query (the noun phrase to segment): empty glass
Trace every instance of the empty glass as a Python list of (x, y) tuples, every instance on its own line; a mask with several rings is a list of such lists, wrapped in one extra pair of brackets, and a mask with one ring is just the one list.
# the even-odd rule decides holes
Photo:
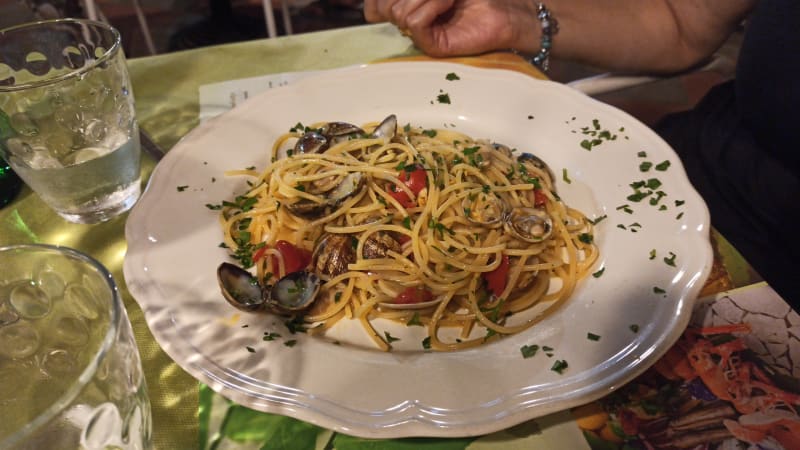
[(150, 406), (138, 351), (126, 313), (113, 278), (101, 264), (80, 252), (64, 247), (32, 244), (0, 247), (0, 417), (0, 449), (151, 449), (151, 421)]

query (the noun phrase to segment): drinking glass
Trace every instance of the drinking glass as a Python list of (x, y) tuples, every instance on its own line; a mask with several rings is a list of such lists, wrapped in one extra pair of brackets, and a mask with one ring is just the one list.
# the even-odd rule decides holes
[(148, 449), (152, 447), (150, 406), (138, 351), (126, 312), (111, 274), (97, 261), (78, 251), (64, 247), (32, 244), (0, 247), (0, 403), (0, 450), (39, 449)]
[(135, 118), (134, 100), (119, 32), (107, 24), (80, 19), (61, 19), (24, 24), (0, 31), (0, 154), (20, 177), (53, 209), (68, 221), (80, 223), (95, 223), (107, 220), (131, 208), (140, 195), (140, 148), (138, 128)]

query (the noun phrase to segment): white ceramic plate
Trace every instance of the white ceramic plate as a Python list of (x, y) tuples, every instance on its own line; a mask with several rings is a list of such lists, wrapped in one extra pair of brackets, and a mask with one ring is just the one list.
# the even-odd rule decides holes
[[(148, 188), (128, 219), (126, 231), (129, 246), (123, 270), (129, 290), (140, 304), (154, 336), (166, 352), (188, 372), (228, 398), (254, 409), (288, 415), (345, 433), (364, 437), (451, 436), (480, 435), (599, 398), (641, 373), (676, 340), (689, 319), (693, 304), (712, 263), (707, 208), (689, 183), (675, 153), (649, 129), (626, 114), (557, 83), (535, 80), (519, 73), (443, 63), (412, 62), (371, 65), (337, 70), (259, 95), (226, 114), (199, 126), (176, 145), (154, 171)], [(381, 119), (394, 112), (400, 121), (429, 128), (449, 127), (540, 155), (561, 178), (564, 168), (571, 183), (557, 182), (562, 199), (593, 217), (608, 216), (597, 226), (595, 238), (603, 255), (595, 269), (603, 275), (585, 279), (565, 306), (530, 330), (472, 350), (443, 354), (412, 350), (383, 353), (372, 349), (359, 326), (341, 325), (338, 333), (354, 343), (339, 345), (303, 334), (291, 335), (278, 317), (240, 314), (221, 298), (214, 271), (226, 258), (216, 213), (204, 207), (243, 192), (243, 180), (224, 178), (224, 170), (267, 165), (270, 146), (276, 136), (298, 123), (340, 120), (358, 124)], [(633, 182), (657, 177), (665, 194), (657, 206), (628, 200)], [(520, 347), (533, 344), (552, 348), (551, 357), (541, 351), (532, 358), (522, 358)], [(668, 170), (641, 172), (640, 163), (670, 163)], [(558, 359), (568, 362), (562, 375), (550, 369)], [(580, 142), (595, 138), (603, 141), (589, 151)], [(282, 335), (273, 341), (262, 341), (265, 332)], [(404, 337), (404, 330), (387, 327), (394, 336)], [(437, 101), (440, 94), (448, 94), (450, 104)], [(607, 137), (592, 136), (591, 131), (605, 131)], [(446, 80), (448, 73), (456, 73), (460, 80)]]

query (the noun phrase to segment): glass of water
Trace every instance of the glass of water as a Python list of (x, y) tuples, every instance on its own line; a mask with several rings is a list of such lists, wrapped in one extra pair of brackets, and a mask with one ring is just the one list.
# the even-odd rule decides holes
[(130, 324), (115, 283), (110, 274), (100, 263), (82, 253), (65, 247), (32, 244), (0, 247), (0, 398), (0, 450), (41, 449), (152, 449), (150, 407), (139, 355)]
[(119, 31), (104, 23), (75, 19), (61, 19), (20, 25), (0, 31), (0, 154), (14, 170), (51, 208), (68, 221), (79, 223), (95, 223), (107, 220), (131, 208), (140, 195), (140, 148), (138, 128), (135, 117), (134, 100)]

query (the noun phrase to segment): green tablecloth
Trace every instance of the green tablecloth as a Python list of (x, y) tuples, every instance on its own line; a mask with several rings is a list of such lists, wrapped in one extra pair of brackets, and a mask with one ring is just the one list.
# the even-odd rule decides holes
[[(168, 149), (198, 124), (198, 89), (201, 85), (228, 80), (281, 72), (328, 69), (393, 57), (417, 54), (410, 41), (390, 25), (370, 25), (220, 46), (129, 60), (139, 123), (161, 147)], [(34, 242), (64, 245), (84, 251), (97, 258), (111, 270), (121, 289), (140, 349), (152, 403), (154, 442), (158, 449), (197, 449), (200, 435), (198, 412), (201, 396), (212, 395), (199, 387), (198, 382), (187, 374), (162, 351), (150, 333), (140, 309), (127, 290), (122, 273), (122, 264), (126, 249), (124, 227), (127, 214), (105, 223), (91, 226), (67, 223), (48, 209), (39, 198), (26, 187), (14, 202), (0, 211), (0, 245)], [(512, 430), (497, 435), (498, 444), (505, 438), (535, 435), (537, 430)], [(155, 165), (155, 161), (145, 157), (143, 170), (146, 180)], [(464, 448), (465, 441), (452, 440), (453, 448)], [(411, 440), (403, 443), (411, 448), (423, 442)], [(560, 419), (555, 416), (549, 419), (556, 428)], [(337, 441), (340, 446), (347, 447), (345, 439)], [(485, 445), (492, 446), (490, 438)]]

